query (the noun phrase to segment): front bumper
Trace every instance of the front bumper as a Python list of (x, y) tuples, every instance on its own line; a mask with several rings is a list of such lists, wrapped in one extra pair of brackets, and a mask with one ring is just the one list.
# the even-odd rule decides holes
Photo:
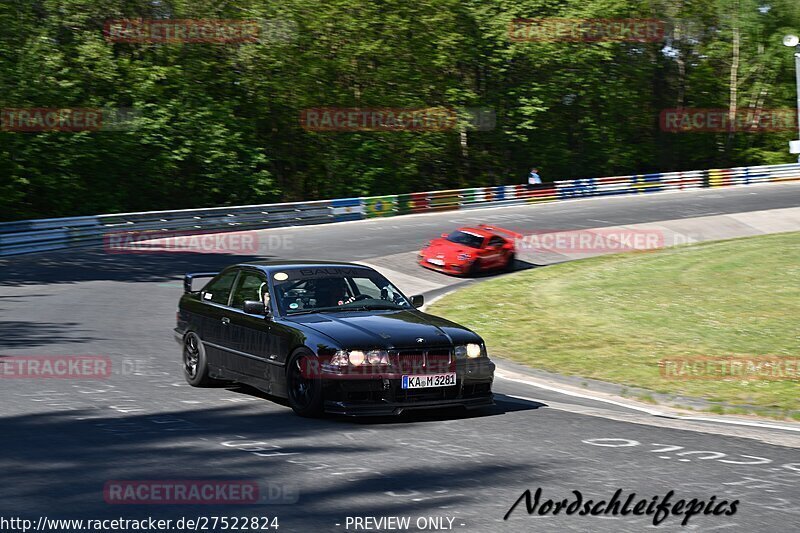
[(442, 409), (454, 407), (459, 407), (467, 409), (476, 409), (494, 405), (493, 395), (491, 393), (484, 397), (444, 400), (408, 403), (404, 402), (390, 402), (367, 404), (326, 401), (324, 406), (327, 413), (348, 416), (395, 416), (400, 415), (407, 411), (412, 411), (430, 409)]
[(370, 379), (363, 376), (358, 379), (346, 379), (343, 375), (327, 380), (323, 374), (324, 404), (325, 412), (350, 416), (378, 416), (399, 415), (406, 411), (455, 407), (471, 409), (494, 405), (493, 395), (491, 390), (495, 365), (488, 358), (474, 361), (459, 361), (456, 366), (456, 385), (447, 387), (436, 387), (416, 389), (401, 389), (401, 381), (397, 376), (387, 377), (376, 376)]
[(443, 265), (436, 265), (427, 261), (427, 258), (420, 256), (418, 259), (418, 264), (428, 269), (453, 275), (464, 275), (468, 273), (471, 265), (466, 263), (446, 263)]

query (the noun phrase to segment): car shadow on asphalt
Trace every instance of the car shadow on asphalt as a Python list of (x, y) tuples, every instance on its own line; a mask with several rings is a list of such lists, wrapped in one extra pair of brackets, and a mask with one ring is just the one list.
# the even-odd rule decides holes
[[(494, 393), (494, 405), (472, 410), (461, 408), (409, 409), (400, 415), (394, 416), (383, 416), (353, 417), (325, 414), (324, 418), (330, 421), (336, 421), (348, 424), (373, 425), (405, 423), (412, 422), (432, 422), (452, 420), (463, 420), (488, 417), (521, 411), (535, 410), (548, 405), (539, 402), (515, 398), (502, 394)], [(252, 387), (245, 385), (237, 385), (227, 390), (248, 396), (262, 399), (289, 408), (288, 403), (285, 399), (272, 396)]]
[(62, 250), (51, 252), (45, 257), (41, 254), (21, 255), (0, 259), (0, 286), (39, 285), (75, 283), (90, 281), (161, 282), (180, 281), (185, 272), (218, 271), (233, 264), (263, 260), (274, 259), (275, 255), (246, 255), (238, 254), (179, 252), (135, 253), (109, 253), (99, 247)]
[[(445, 505), (479, 505), (482, 495), (474, 490), (503, 491), (521, 471), (539, 481), (549, 479), (548, 465), (519, 457), (499, 458), (478, 446), (463, 445), (459, 450), (472, 455), (452, 455), (453, 443), (434, 441), (442, 434), (399, 425), (366, 428), (332, 417), (316, 420), (302, 419), (288, 409), (260, 408), (252, 401), (219, 406), (213, 399), (204, 406), (173, 406), (122, 415), (101, 405), (59, 411), (3, 415), (0, 420), (3, 443), (3, 484), (0, 488), (1, 508), (31, 514), (44, 510), (65, 517), (117, 518), (124, 506), (109, 500), (104, 488), (111, 480), (266, 480), (278, 486), (292, 486), (299, 503), (270, 509), (283, 518), (332, 524), (345, 511), (369, 501), (370, 512), (378, 515), (431, 513)], [(139, 507), (154, 516), (170, 518), (197, 511), (198, 506), (174, 504)], [(232, 510), (222, 502), (202, 508), (212, 515)], [(263, 505), (237, 507), (248, 514), (266, 511)], [(519, 407), (506, 406), (501, 397), (499, 410)]]
[(98, 339), (96, 337), (89, 335), (87, 331), (80, 328), (78, 323), (74, 322), (55, 323), (0, 320), (0, 349), (9, 349), (32, 348), (46, 346), (54, 344), (64, 344), (85, 343)]
[(506, 271), (486, 271), (470, 276), (473, 279), (480, 279), (499, 276), (504, 274), (508, 274), (531, 269), (540, 267), (541, 265), (522, 260), (517, 258), (512, 268)]

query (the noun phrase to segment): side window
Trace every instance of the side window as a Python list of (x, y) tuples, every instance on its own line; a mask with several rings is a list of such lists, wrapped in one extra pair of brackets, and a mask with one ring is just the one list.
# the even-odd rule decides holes
[(231, 270), (210, 282), (204, 289), (202, 293), (203, 300), (223, 305), (227, 305), (228, 301), (238, 270)]
[(396, 303), (402, 302), (403, 298), (399, 293), (395, 292), (391, 285), (380, 287), (376, 282), (369, 278), (352, 278), (353, 283), (356, 285), (360, 294), (368, 295), (370, 298), (379, 299)]
[(233, 308), (243, 309), (245, 300), (264, 302), (263, 296), (267, 289), (267, 283), (265, 278), (257, 272), (243, 271), (238, 280), (231, 304)]
[(488, 245), (491, 247), (501, 246), (505, 243), (504, 239), (498, 236), (495, 236), (490, 238)]
[(381, 290), (370, 280), (366, 278), (353, 278), (354, 283), (358, 289), (359, 294), (367, 295), (374, 299), (381, 299)]

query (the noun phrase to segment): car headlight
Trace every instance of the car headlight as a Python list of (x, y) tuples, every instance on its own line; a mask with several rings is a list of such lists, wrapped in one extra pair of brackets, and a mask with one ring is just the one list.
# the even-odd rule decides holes
[(348, 353), (342, 350), (338, 350), (331, 359), (330, 364), (336, 366), (346, 366), (349, 364)]
[(469, 344), (456, 346), (454, 350), (455, 357), (458, 359), (471, 358), (476, 358), (481, 357), (483, 352), (482, 348), (480, 344), (471, 343)]
[(330, 364), (333, 366), (345, 367), (349, 365), (360, 366), (365, 364), (378, 365), (386, 365), (390, 364), (388, 351), (384, 350), (373, 350), (366, 352), (359, 350), (348, 351), (344, 350), (338, 350), (331, 359)]
[(374, 350), (367, 352), (366, 357), (367, 362), (373, 365), (384, 364), (384, 365), (389, 363), (388, 351), (383, 350)]
[(466, 354), (468, 358), (476, 358), (481, 356), (482, 352), (481, 345), (472, 343), (466, 345)]
[(471, 254), (467, 253), (461, 253), (463, 254), (458, 254), (457, 259), (460, 261), (464, 261), (468, 260), (472, 258)]
[(364, 363), (366, 358), (364, 352), (359, 350), (349, 351), (349, 363), (355, 366), (359, 366)]

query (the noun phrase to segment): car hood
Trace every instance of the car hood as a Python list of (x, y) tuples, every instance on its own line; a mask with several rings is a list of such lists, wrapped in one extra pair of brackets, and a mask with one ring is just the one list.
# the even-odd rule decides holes
[(370, 311), (318, 313), (288, 318), (287, 320), (298, 326), (303, 326), (314, 330), (332, 339), (344, 349), (395, 349), (451, 346), (461, 344), (482, 342), (481, 338), (469, 329), (444, 319), (415, 310), (401, 310), (397, 311)]
[(432, 241), (427, 247), (422, 250), (423, 255), (427, 257), (436, 257), (437, 255), (441, 255), (445, 258), (456, 258), (458, 254), (468, 253), (474, 256), (478, 250), (470, 247), (449, 241), (443, 238), (439, 238)]

